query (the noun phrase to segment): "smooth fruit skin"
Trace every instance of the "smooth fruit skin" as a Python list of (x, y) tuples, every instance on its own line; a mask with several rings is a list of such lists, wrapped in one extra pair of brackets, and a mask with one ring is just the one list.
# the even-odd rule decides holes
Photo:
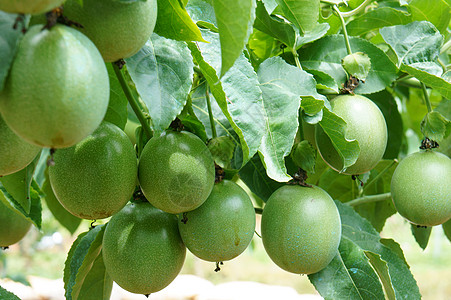
[(341, 222), (338, 210), (331, 197), (321, 188), (314, 186), (310, 188), (293, 185), (288, 185), (280, 188), (271, 195), (264, 208), (261, 221), (261, 234), (264, 247), (269, 256), (278, 266), (287, 271), (298, 274), (311, 274), (319, 271), (326, 267), (337, 253), (341, 237)]
[(15, 134), (6, 124), (0, 114), (0, 176), (8, 175), (16, 172), (24, 168), (34, 159), (41, 149), (40, 147), (30, 144), (26, 142)]
[(74, 215), (81, 218), (94, 220), (109, 217), (123, 208), (130, 199), (135, 188), (137, 175), (137, 159), (133, 146), (125, 133), (116, 126), (107, 122), (103, 123), (89, 136), (79, 143), (69, 148), (56, 150), (53, 157), (54, 165), (49, 167), (49, 174), (50, 182), (56, 197), (63, 206)]
[(397, 167), (392, 177), (391, 186), (391, 191), (393, 202), (399, 214), (414, 224), (425, 226), (433, 226), (441, 224), (451, 218), (451, 159), (441, 153), (433, 151), (424, 151), (411, 154), (402, 160)]
[(184, 217), (179, 215), (179, 228), (182, 239), (186, 246), (193, 254), (202, 259), (207, 261), (218, 262), (230, 260), (241, 254), (248, 246), (252, 239), (255, 229), (255, 225), (256, 221), (254, 208), (250, 198), (244, 190), (238, 185), (232, 181), (224, 180), (214, 186), (210, 195), (204, 203), (198, 208), (185, 214), (186, 223), (180, 220)]
[(4, 90), (0, 95), (0, 110), (6, 123), (15, 133), (28, 142), (42, 147), (57, 148), (69, 147), (80, 141), (94, 131), (103, 119), (109, 102), (109, 79), (105, 65), (98, 51), (88, 38), (76, 30), (64, 25), (57, 25), (48, 30), (42, 30), (42, 25), (37, 25), (30, 28), (21, 42), (8, 77)]
[(80, 31), (87, 35), (94, 43), (101, 53), (106, 62), (114, 62), (120, 59), (128, 58), (138, 52), (148, 40), (153, 32), (157, 17), (157, 0), (138, 1), (127, 3), (110, 0), (84, 0), (82, 7), (78, 0), (68, 0), (64, 5), (64, 14), (70, 19), (84, 25)]
[(16, 243), (22, 239), (30, 229), (31, 223), (16, 210), (12, 207), (4, 203), (5, 199), (2, 193), (0, 193), (0, 247), (6, 247)]
[[(332, 111), (346, 122), (347, 126), (345, 136), (349, 140), (357, 140), (360, 147), (360, 153), (356, 162), (345, 170), (342, 174), (354, 175), (366, 173), (375, 167), (382, 158), (386, 148), (388, 136), (386, 124), (383, 114), (374, 102), (364, 96), (356, 95), (343, 95), (335, 98), (331, 101)], [(341, 158), (335, 149), (330, 139), (320, 126), (316, 126), (316, 130), (315, 135), (317, 147), (322, 158), (331, 168), (339, 172), (343, 169), (343, 163)]]
[(38, 14), (47, 12), (61, 5), (65, 0), (0, 0), (0, 10), (10, 13), (33, 14)]
[(173, 281), (180, 271), (185, 259), (186, 249), (180, 237), (177, 225), (177, 217), (157, 209), (147, 202), (129, 204), (112, 217), (104, 233), (102, 252), (106, 270), (111, 277), (119, 286), (132, 293), (147, 294), (156, 292), (164, 288)]
[(167, 132), (162, 135), (151, 139), (144, 148), (139, 161), (138, 177), (143, 193), (151, 204), (164, 211), (175, 214), (189, 211), (198, 207), (204, 203), (213, 188), (215, 177), (215, 171), (214, 162), (211, 154), (206, 145), (194, 134), (187, 132)]

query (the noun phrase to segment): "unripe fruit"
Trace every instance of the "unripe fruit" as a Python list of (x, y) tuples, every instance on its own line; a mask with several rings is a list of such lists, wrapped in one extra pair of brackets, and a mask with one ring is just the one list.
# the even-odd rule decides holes
[(140, 157), (138, 174), (139, 180), (143, 193), (151, 204), (164, 211), (175, 214), (192, 210), (202, 205), (209, 195), (213, 187), (215, 178), (215, 171), (214, 162), (211, 154), (206, 145), (198, 137), (191, 133), (187, 132), (167, 132), (161, 136), (152, 138), (146, 145)]
[(104, 233), (102, 252), (106, 270), (111, 278), (120, 286), (131, 293), (149, 294), (161, 290), (174, 280), (182, 268), (187, 250), (180, 237), (177, 225), (177, 217), (157, 209), (147, 202), (129, 204), (112, 217)]
[(40, 147), (30, 144), (26, 142), (16, 135), (6, 124), (0, 114), (0, 176), (8, 175), (16, 172), (24, 168), (34, 159), (41, 149)]
[(332, 199), (325, 191), (318, 187), (303, 187), (295, 185), (288, 185), (280, 188), (271, 195), (264, 208), (261, 221), (261, 235), (265, 249), (269, 256), (278, 266), (287, 271), (298, 274), (310, 274), (318, 272), (327, 266), (337, 253), (341, 237), (341, 222), (338, 210)]
[(441, 153), (433, 151), (424, 151), (411, 154), (402, 160), (397, 167), (393, 175), (391, 183), (391, 192), (394, 204), (399, 214), (414, 224), (425, 226), (433, 226), (441, 224), (451, 218), (451, 159)]
[(0, 0), (0, 10), (10, 13), (33, 14), (38, 14), (47, 12), (61, 5), (65, 0)]
[[(366, 173), (375, 167), (378, 162), (382, 159), (386, 148), (388, 136), (386, 124), (384, 117), (377, 105), (367, 98), (359, 95), (343, 95), (335, 98), (331, 101), (332, 111), (346, 122), (347, 126), (345, 136), (349, 140), (357, 140), (360, 147), (360, 153), (356, 162), (347, 168), (343, 174), (354, 175)], [(343, 163), (341, 157), (335, 149), (330, 139), (320, 126), (317, 126), (315, 135), (317, 147), (322, 158), (333, 170), (340, 171), (343, 169)]]
[(157, 17), (157, 0), (137, 1), (129, 3), (109, 0), (84, 0), (82, 7), (78, 0), (68, 0), (64, 5), (64, 14), (71, 20), (79, 23), (84, 27), (79, 30), (85, 34), (92, 40), (99, 50), (106, 62), (114, 62), (120, 59), (128, 58), (140, 50), (148, 40), (153, 32)]
[(16, 243), (22, 239), (30, 229), (31, 223), (20, 214), (17, 210), (10, 206), (5, 204), (3, 201), (6, 201), (2, 193), (0, 192), (0, 201), (0, 247), (6, 247)]
[(253, 205), (247, 193), (238, 185), (231, 181), (224, 180), (214, 186), (210, 195), (204, 203), (198, 208), (185, 214), (179, 218), (179, 226), (180, 234), (186, 246), (193, 254), (202, 259), (207, 261), (218, 262), (230, 260), (241, 254), (248, 246), (252, 239), (255, 229), (255, 213)]
[(130, 199), (136, 185), (137, 169), (137, 159), (133, 146), (125, 133), (116, 126), (104, 121), (92, 134), (77, 144), (69, 148), (56, 150), (54, 157), (54, 165), (49, 167), (49, 174), (50, 182), (56, 197), (63, 206), (74, 215), (86, 219), (100, 219), (108, 217), (122, 209)]
[(95, 130), (102, 120), (107, 108), (109, 99), (109, 79), (105, 65), (98, 51), (88, 38), (76, 30), (64, 25), (57, 25), (48, 30), (42, 30), (42, 25), (37, 25), (30, 28), (21, 42), (2, 93), (0, 93), (0, 110), (6, 123), (15, 133), (28, 142), (44, 147), (57, 148), (69, 147), (80, 141)]

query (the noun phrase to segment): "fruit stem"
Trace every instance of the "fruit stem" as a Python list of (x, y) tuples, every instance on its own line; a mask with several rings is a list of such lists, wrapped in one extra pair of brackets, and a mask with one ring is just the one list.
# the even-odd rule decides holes
[(152, 129), (151, 129), (149, 124), (146, 119), (130, 89), (125, 79), (124, 75), (118, 65), (114, 63), (112, 63), (113, 68), (120, 84), (128, 101), (134, 112), (140, 122), (145, 133), (148, 139), (150, 139), (153, 135)]
[(397, 159), (395, 159), (386, 167), (370, 181), (366, 184), (365, 185), (362, 191), (363, 194), (372, 184), (373, 184), (388, 171), (391, 167), (399, 162)]
[(421, 85), (423, 92), (424, 96), (427, 108), (427, 109), (429, 113), (432, 112), (432, 106), (429, 98), (429, 94), (428, 96), (426, 85), (422, 82), (421, 81)]
[(344, 37), (348, 55), (351, 55), (352, 53), (348, 35), (345, 22), (343, 17), (343, 13), (339, 10), (337, 5), (333, 5), (333, 8), (338, 16), (340, 20), (342, 27)]
[(294, 57), (295, 63), (296, 61), (296, 66), (301, 70), (303, 70), (299, 60), (299, 55), (295, 49), (294, 47), (292, 50), (292, 53)]
[(263, 209), (262, 208), (258, 208), (254, 207), (254, 208), (256, 214), (260, 214), (260, 216), (263, 212)]
[(217, 137), (217, 134), (214, 122), (214, 118), (211, 106), (211, 104), (209, 92), (209, 86), (207, 82), (206, 87), (206, 100), (208, 111), (210, 124), (212, 133), (212, 137), (215, 138)]
[(355, 206), (363, 204), (371, 203), (388, 200), (389, 199), (391, 199), (391, 193), (385, 193), (383, 194), (371, 195), (365, 196), (358, 198), (352, 200), (345, 203), (346, 204), (351, 206)]

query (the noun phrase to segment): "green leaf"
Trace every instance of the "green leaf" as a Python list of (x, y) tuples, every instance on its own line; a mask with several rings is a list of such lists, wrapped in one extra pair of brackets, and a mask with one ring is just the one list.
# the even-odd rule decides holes
[(210, 140), (207, 145), (213, 157), (216, 164), (223, 168), (230, 168), (231, 163), (230, 163), (233, 157), (234, 151), (236, 146), (232, 138), (228, 136), (220, 136)]
[(420, 21), (425, 20), (431, 22), (440, 32), (445, 33), (451, 19), (450, 8), (449, 4), (442, 0), (412, 0), (407, 7), (412, 16), (413, 21)]
[(232, 66), (241, 53), (252, 31), (255, 15), (255, 0), (213, 0), (213, 4), (219, 31), (221, 50), (221, 60), (222, 58), (220, 77), (222, 77)]
[(447, 119), (438, 112), (433, 111), (426, 114), (426, 115), (421, 123), (421, 131), (425, 137), (427, 137), (435, 141), (439, 142), (448, 136), (451, 131), (451, 121)]
[(414, 237), (419, 246), (424, 250), (426, 249), (431, 233), (432, 229), (432, 227), (422, 227), (417, 225), (411, 224), (411, 230)]
[[(87, 232), (80, 234), (76, 241), (73, 244), (68, 254), (65, 265), (64, 274), (65, 292), (66, 300), (79, 299), (79, 294), (83, 291), (85, 287), (89, 287), (89, 281), (86, 286), (84, 284), (86, 278), (89, 278), (89, 274), (95, 261), (101, 252), (103, 235), (106, 225), (99, 225)], [(109, 284), (106, 280), (104, 284), (108, 285)]]
[(210, 0), (190, 0), (185, 8), (190, 16), (198, 25), (203, 24), (205, 25), (210, 24), (217, 27), (217, 23), (215, 14), (213, 6)]
[(42, 186), (42, 190), (45, 195), (45, 201), (50, 211), (57, 221), (62, 225), (73, 235), (81, 222), (81, 219), (73, 215), (66, 210), (60, 203), (57, 199), (53, 192), (48, 176), (48, 169), (46, 169), (45, 174), (45, 180)]
[(343, 161), (342, 172), (346, 170), (346, 168), (354, 164), (356, 161), (360, 153), (360, 148), (357, 140), (348, 140), (345, 135), (347, 123), (341, 118), (332, 112), (327, 108), (325, 106), (323, 109), (323, 117), (319, 124), (321, 127), (316, 126), (318, 131), (319, 129), (319, 134), (326, 135), (324, 140), (327, 141), (327, 137), (329, 137), (328, 143), (330, 143), (330, 147), (334, 147), (337, 151)]
[(305, 71), (306, 71), (314, 76), (314, 78), (317, 83), (317, 89), (331, 90), (333, 92), (338, 94), (339, 92), (338, 84), (337, 83), (333, 77), (327, 73), (317, 70), (305, 69)]
[(422, 82), (441, 93), (445, 97), (448, 99), (451, 99), (451, 83), (447, 81), (443, 78), (434, 74), (432, 74), (428, 71), (423, 70), (420, 66), (410, 65), (406, 65), (402, 64), (401, 70), (406, 72), (415, 77)]
[(345, 56), (342, 60), (342, 65), (346, 72), (350, 75), (354, 76), (360, 80), (365, 81), (371, 68), (371, 61), (369, 57), (365, 53), (361, 52), (356, 52)]
[(0, 286), (0, 299), (7, 300), (19, 300), (21, 299), (14, 294), (8, 291)]
[[(280, 182), (285, 182), (291, 179), (286, 170), (284, 159), (291, 151), (298, 126), (298, 111), (301, 103), (300, 97), (307, 97), (301, 101), (307, 113), (317, 113), (324, 105), (324, 100), (322, 96), (316, 93), (316, 83), (310, 74), (286, 63), (279, 57), (273, 57), (268, 59), (261, 64), (258, 71), (258, 75), (260, 83), (260, 87), (263, 93), (263, 101), (266, 125), (266, 132), (259, 148), (259, 152), (262, 156), (269, 177)], [(308, 96), (312, 96), (322, 100), (310, 102)]]
[[(331, 35), (323, 38), (298, 51), (302, 67), (309, 70), (317, 70), (328, 74), (335, 79), (336, 83), (340, 86), (345, 83), (347, 77), (345, 72), (341, 65), (341, 61), (347, 54), (343, 35)], [(372, 62), (372, 66), (364, 83), (360, 83), (355, 92), (358, 94), (370, 94), (384, 89), (392, 83), (397, 77), (397, 68), (386, 54), (378, 47), (366, 40), (355, 37), (350, 37), (350, 43), (353, 51), (366, 53)]]
[(180, 41), (205, 41), (202, 36), (198, 27), (193, 22), (185, 9), (178, 0), (158, 0), (158, 16), (154, 32), (159, 35), (169, 39)]
[(264, 115), (262, 103), (262, 96), (258, 81), (257, 76), (248, 60), (242, 54), (238, 59), (232, 68), (219, 80), (217, 71), (220, 65), (220, 61), (218, 55), (220, 47), (218, 34), (209, 31), (203, 30), (204, 37), (211, 43), (206, 44), (202, 43), (197, 45), (193, 43), (188, 43), (188, 46), (194, 59), (201, 70), (218, 105), (239, 138), (243, 153), (243, 165), (255, 154), (261, 142), (264, 132)]
[(319, 18), (320, 2), (319, 0), (276, 0), (282, 10), (286, 18), (291, 22), (299, 29), (301, 33), (310, 30), (314, 28)]
[(396, 298), (395, 292), (391, 283), (390, 275), (388, 271), (388, 267), (386, 262), (382, 260), (380, 255), (373, 253), (369, 251), (365, 251), (365, 253), (377, 274), (384, 288), (385, 293), (388, 300), (395, 300)]
[(167, 128), (170, 124), (181, 111), (186, 103), (189, 92), (192, 84), (193, 70), (193, 64), (191, 56), (185, 43), (167, 39), (154, 34), (151, 38), (139, 52), (130, 58), (126, 59), (129, 73), (134, 82), (141, 97), (149, 109), (149, 113), (152, 121), (153, 128), (157, 135)]
[(378, 277), (372, 267), (368, 259), (365, 255), (365, 251), (351, 240), (346, 237), (342, 237), (339, 247), (339, 253), (326, 268), (319, 272), (308, 276), (322, 297), (326, 299), (366, 299), (370, 300), (377, 299), (385, 299), (383, 289)]
[(10, 14), (0, 11), (0, 62), (1, 60), (0, 69), (0, 91), (3, 90), (4, 84), (10, 68), (19, 43), (23, 35), (21, 31), (21, 25), (19, 25), (17, 29), (12, 28), (16, 22), (17, 14)]
[(370, 31), (389, 26), (398, 25), (402, 25), (410, 23), (412, 21), (411, 17), (406, 12), (396, 9), (389, 7), (380, 7), (373, 10), (371, 10), (357, 17), (348, 23), (346, 27), (349, 35), (357, 36), (364, 35), (370, 32)]
[(107, 272), (104, 263), (101, 251), (94, 261), (90, 270), (85, 279), (78, 295), (78, 299), (89, 300), (109, 300), (111, 295), (113, 285), (113, 281)]
[(295, 144), (293, 148), (291, 153), (291, 157), (293, 161), (296, 165), (304, 170), (309, 173), (315, 173), (315, 165), (317, 153), (315, 148), (306, 140), (304, 140), (299, 143)]
[(128, 102), (111, 64), (107, 63), (106, 66), (108, 71), (110, 86), (110, 95), (108, 108), (104, 118), (104, 120), (114, 124), (123, 130), (127, 122), (127, 114), (128, 116), (127, 106)]
[(445, 234), (449, 241), (451, 242), (451, 220), (448, 221), (442, 224), (442, 227)]

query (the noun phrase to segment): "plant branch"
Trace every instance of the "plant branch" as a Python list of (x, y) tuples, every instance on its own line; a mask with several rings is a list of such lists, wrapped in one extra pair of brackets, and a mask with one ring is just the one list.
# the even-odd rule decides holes
[(348, 55), (352, 54), (352, 52), (350, 44), (345, 22), (341, 11), (339, 10), (337, 5), (334, 5), (333, 8), (335, 12), (338, 16), (340, 20), (342, 27), (343, 33), (345, 40), (346, 47), (347, 49)]
[(346, 204), (351, 206), (355, 206), (363, 204), (378, 202), (383, 201), (390, 199), (391, 199), (391, 193), (385, 193), (383, 194), (371, 195), (365, 196), (358, 198), (352, 200), (345, 203)]
[(425, 84), (421, 82), (421, 87), (423, 91), (424, 96), (427, 108), (427, 109), (429, 113), (432, 112), (432, 106), (430, 101), (429, 96), (427, 92), (427, 89)]
[(362, 191), (363, 193), (373, 184), (381, 177), (394, 165), (398, 163), (398, 161), (399, 160), (395, 159), (386, 167), (369, 182), (366, 184), (365, 185)]
[(139, 120), (146, 135), (149, 139), (151, 138), (153, 134), (149, 124), (146, 118), (140, 108), (137, 101), (133, 95), (125, 79), (124, 75), (118, 65), (114, 63), (112, 63), (113, 68), (120, 84), (129, 103), (138, 119)]
[(296, 61), (296, 65), (300, 70), (304, 70), (303, 69), (300, 63), (299, 59), (299, 55), (295, 49), (293, 47), (292, 52), (292, 53), (294, 57), (295, 63)]
[(365, 0), (365, 1), (361, 3), (358, 7), (348, 12), (341, 12), (341, 15), (345, 18), (350, 17), (359, 13), (367, 7), (370, 3), (374, 1), (375, 0)]
[(214, 118), (211, 106), (211, 104), (209, 92), (209, 86), (207, 82), (206, 87), (206, 99), (208, 111), (210, 124), (212, 133), (212, 137), (215, 138), (217, 137), (217, 134), (214, 122)]

